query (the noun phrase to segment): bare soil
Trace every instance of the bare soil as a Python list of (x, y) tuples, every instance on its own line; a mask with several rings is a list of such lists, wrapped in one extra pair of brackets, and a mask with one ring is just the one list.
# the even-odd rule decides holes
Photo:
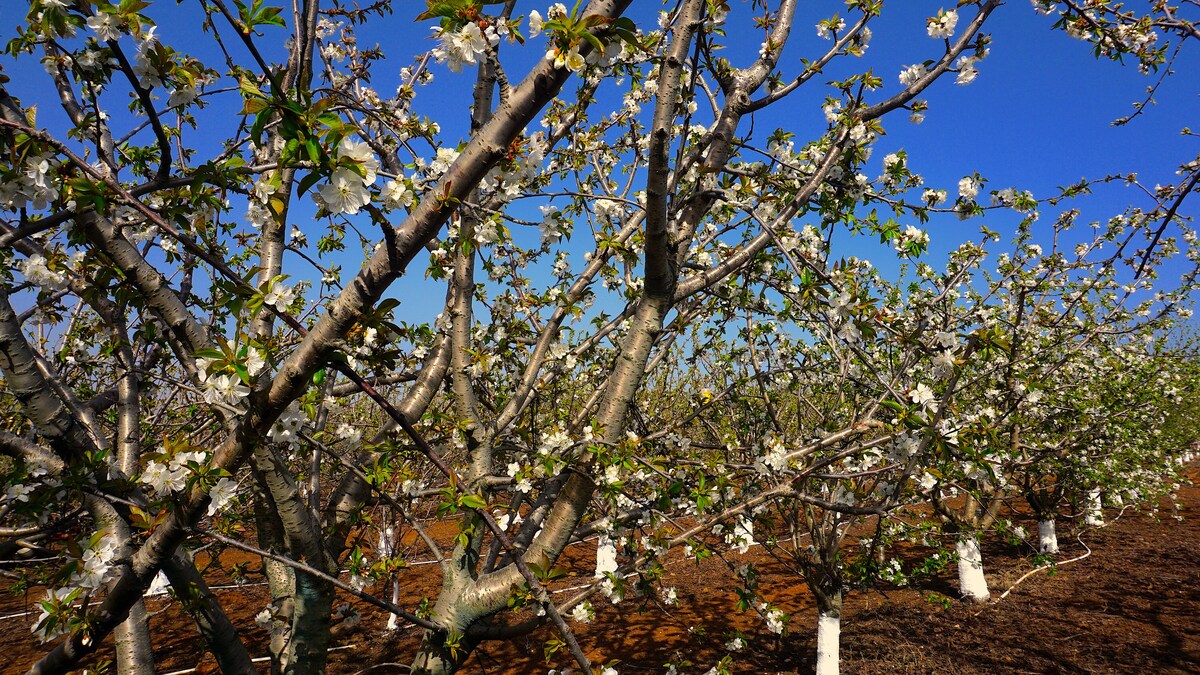
[[(1060, 521), (1060, 562), (1092, 552), (1081, 560), (1032, 575), (1001, 600), (998, 596), (1033, 567), (1029, 550), (994, 541), (984, 544), (984, 563), (994, 601), (978, 606), (957, 601), (950, 572), (917, 586), (851, 594), (846, 601), (842, 624), (842, 668), (847, 673), (1199, 673), (1200, 661), (1200, 489), (1187, 484), (1177, 493), (1183, 518), (1178, 522), (1168, 501), (1154, 518), (1141, 511), (1108, 512), (1109, 526), (1077, 533), (1069, 521)], [(816, 610), (806, 586), (758, 546), (745, 555), (728, 558), (734, 566), (752, 561), (762, 573), (764, 595), (792, 616), (782, 638), (769, 633), (758, 614), (734, 610), (736, 582), (724, 560), (676, 560), (668, 565), (663, 585), (677, 587), (679, 605), (667, 608), (656, 598), (629, 598), (615, 606), (595, 596), (596, 618), (590, 625), (575, 624), (579, 641), (595, 664), (613, 662), (621, 673), (662, 672), (665, 662), (692, 664), (681, 672), (703, 673), (729, 653), (733, 673), (810, 673), (814, 667)], [(330, 673), (405, 673), (421, 634), (412, 626), (385, 632), (386, 614), (357, 602), (363, 617), (357, 624), (336, 627)], [(148, 599), (158, 672), (217, 672), (179, 603), (166, 598)], [(29, 633), (43, 589), (20, 592), (0, 592), (0, 673), (23, 673), (47, 648)], [(464, 667), (464, 673), (538, 673), (575, 666), (561, 651), (546, 662), (542, 651), (554, 632), (545, 627), (523, 639), (483, 644)], [(219, 574), (209, 579), (254, 655), (266, 655), (267, 634), (252, 619), (268, 602), (261, 574), (252, 574), (247, 585), (235, 586)], [(402, 605), (436, 595), (439, 583), (433, 565), (405, 570)], [(572, 587), (590, 583), (594, 550), (585, 544), (571, 548), (567, 560), (573, 573), (555, 585), (561, 599)], [(726, 650), (726, 643), (740, 631), (747, 645), (735, 654)], [(1036, 533), (1033, 520), (1016, 513), (1014, 520)], [(90, 664), (111, 658), (111, 646)], [(259, 564), (247, 556), (253, 571)]]

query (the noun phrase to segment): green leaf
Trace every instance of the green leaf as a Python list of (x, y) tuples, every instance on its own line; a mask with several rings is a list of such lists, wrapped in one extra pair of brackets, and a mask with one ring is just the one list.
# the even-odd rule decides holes
[(602, 53), (605, 48), (602, 41), (590, 32), (585, 31), (580, 34), (597, 52)]
[(197, 351), (192, 355), (196, 358), (201, 358), (213, 360), (222, 360), (226, 357), (224, 353), (215, 349), (202, 349)]
[(309, 173), (302, 179), (298, 182), (298, 194), (303, 195), (316, 183), (322, 178), (322, 174), (314, 171)]
[(245, 98), (243, 104), (243, 106), (239, 114), (246, 115), (259, 113), (266, 109), (269, 105), (267, 100), (259, 98)]
[(482, 496), (471, 494), (466, 494), (460, 498), (459, 503), (462, 507), (474, 509), (484, 509), (487, 505), (486, 501)]

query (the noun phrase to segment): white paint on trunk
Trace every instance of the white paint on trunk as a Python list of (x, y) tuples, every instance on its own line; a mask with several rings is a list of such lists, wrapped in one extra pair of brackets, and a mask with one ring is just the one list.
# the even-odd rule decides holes
[(817, 654), (816, 675), (838, 675), (840, 658), (839, 652), (840, 640), (840, 616), (831, 616), (821, 613), (818, 620), (817, 641)]
[[(395, 531), (392, 526), (388, 526), (380, 532), (377, 549), (377, 553), (380, 559), (390, 558), (395, 555), (396, 547), (396, 540)], [(393, 574), (392, 583), (391, 603), (398, 606), (399, 600), (399, 581)], [(396, 630), (399, 626), (397, 614), (390, 614), (386, 627), (388, 631)]]
[(604, 577), (606, 573), (615, 573), (618, 567), (617, 562), (617, 550), (614, 542), (606, 535), (601, 535), (597, 542), (596, 567), (594, 575), (595, 579)]
[(150, 586), (144, 593), (144, 597), (153, 597), (165, 595), (170, 587), (169, 581), (164, 572), (160, 570), (153, 579)]
[(1083, 524), (1088, 527), (1099, 527), (1104, 525), (1104, 520), (1101, 501), (1101, 490), (1097, 488), (1089, 491), (1087, 496)]
[(1059, 552), (1059, 549), (1056, 532), (1056, 524), (1055, 520), (1051, 519), (1038, 522), (1039, 544), (1039, 552), (1043, 554), (1055, 554)]
[(976, 602), (983, 602), (989, 599), (990, 595), (984, 575), (981, 554), (977, 535), (960, 535), (956, 543), (956, 547), (959, 559), (958, 566), (960, 591), (964, 598)]
[(380, 559), (393, 557), (395, 549), (395, 533), (393, 527), (389, 526), (380, 531), (376, 551), (377, 555)]
[[(392, 583), (392, 592), (391, 601), (393, 605), (399, 605), (400, 597), (400, 586), (398, 578), (393, 578)], [(399, 628), (398, 615), (394, 613), (390, 615), (386, 626), (386, 630), (391, 631), (395, 630)]]

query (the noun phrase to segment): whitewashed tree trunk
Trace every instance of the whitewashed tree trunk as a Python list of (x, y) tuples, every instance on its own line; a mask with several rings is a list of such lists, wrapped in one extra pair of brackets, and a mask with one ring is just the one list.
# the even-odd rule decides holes
[(595, 578), (603, 578), (606, 574), (616, 572), (618, 568), (617, 559), (617, 550), (615, 544), (608, 535), (604, 534), (599, 537), (597, 543)]
[(1039, 552), (1043, 554), (1057, 554), (1059, 549), (1056, 532), (1056, 520), (1049, 519), (1038, 522), (1039, 546)]
[(984, 576), (978, 536), (974, 534), (960, 535), (956, 543), (956, 547), (959, 559), (958, 566), (960, 591), (964, 598), (976, 602), (984, 602), (990, 598), (986, 580)]
[(1104, 525), (1104, 519), (1102, 510), (1101, 495), (1101, 490), (1097, 488), (1089, 491), (1087, 496), (1083, 524), (1088, 527), (1099, 527)]
[(816, 675), (838, 675), (840, 666), (840, 614), (828, 614), (823, 612), (819, 614), (817, 636), (817, 652)]
[[(394, 557), (396, 548), (396, 536), (393, 526), (388, 526), (380, 532), (377, 550), (378, 557), (381, 559)], [(399, 601), (399, 581), (393, 572), (391, 581), (392, 591), (391, 600), (392, 604), (397, 605)], [(390, 614), (385, 630), (392, 631), (399, 627), (397, 614)]]
[[(392, 590), (391, 601), (393, 605), (399, 605), (400, 599), (400, 586), (398, 578), (393, 578), (392, 583)], [(395, 614), (391, 614), (385, 628), (390, 631), (398, 629), (399, 625), (398, 621), (399, 617)]]

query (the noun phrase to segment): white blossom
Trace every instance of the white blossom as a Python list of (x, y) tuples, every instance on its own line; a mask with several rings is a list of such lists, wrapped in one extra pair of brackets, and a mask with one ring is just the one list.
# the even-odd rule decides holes
[(370, 195), (363, 183), (363, 178), (349, 168), (341, 167), (334, 171), (328, 182), (319, 189), (317, 197), (326, 210), (335, 215), (340, 214), (354, 215), (358, 213), (361, 208), (370, 202)]
[(210, 404), (222, 404), (234, 407), (238, 407), (249, 394), (249, 388), (245, 386), (237, 375), (231, 374), (224, 374), (206, 378), (204, 385), (204, 400)]
[(119, 40), (121, 36), (120, 24), (117, 17), (106, 12), (101, 11), (87, 19), (86, 23), (89, 28), (94, 31), (100, 40), (111, 41)]
[(930, 17), (927, 21), (927, 31), (929, 36), (936, 39), (945, 39), (953, 36), (958, 19), (958, 13), (954, 10), (945, 11), (941, 10), (936, 17)]
[(958, 184), (958, 192), (960, 197), (964, 200), (969, 201), (974, 200), (978, 194), (980, 187), (979, 183), (974, 177), (968, 176), (961, 179)]
[(926, 67), (923, 63), (919, 63), (908, 66), (902, 70), (899, 76), (899, 80), (902, 85), (907, 87), (915, 83), (928, 72)]
[(209, 490), (210, 503), (207, 510), (207, 515), (212, 516), (219, 512), (236, 496), (238, 485), (236, 481), (228, 477), (223, 477)]

